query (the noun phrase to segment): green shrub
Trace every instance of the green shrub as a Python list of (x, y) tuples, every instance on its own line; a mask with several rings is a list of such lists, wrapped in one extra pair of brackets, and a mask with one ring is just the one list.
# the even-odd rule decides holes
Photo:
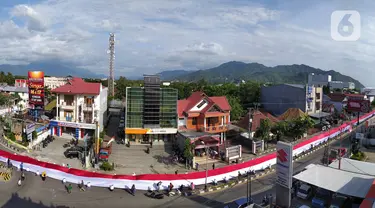
[(104, 162), (100, 165), (100, 169), (101, 169), (105, 171), (110, 171), (114, 170), (114, 164), (113, 163), (111, 164), (108, 162)]
[(7, 138), (12, 141), (16, 141), (16, 138), (13, 132), (8, 132), (7, 134)]
[(354, 154), (349, 158), (356, 160), (363, 161), (364, 160), (366, 156), (365, 153), (364, 153), (360, 151), (356, 154)]

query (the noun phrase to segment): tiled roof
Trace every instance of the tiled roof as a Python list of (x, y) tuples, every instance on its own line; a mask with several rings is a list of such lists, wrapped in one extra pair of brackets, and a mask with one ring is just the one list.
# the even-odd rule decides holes
[[(278, 119), (267, 112), (255, 111), (253, 115), (253, 117), (251, 129), (252, 132), (255, 132), (260, 125), (261, 121), (261, 120), (268, 119), (270, 120), (272, 124), (279, 122), (279, 119)], [(247, 113), (246, 116), (241, 119), (237, 124), (240, 127), (248, 130), (250, 113)]]
[(85, 82), (83, 79), (79, 78), (72, 78), (72, 79), (68, 81), (68, 83), (53, 90), (51, 92), (55, 93), (68, 94), (80, 94), (99, 95), (100, 93), (101, 83), (95, 83)]
[(298, 108), (289, 108), (289, 109), (277, 118), (280, 120), (291, 120), (296, 119), (306, 114), (301, 110)]
[(209, 110), (212, 106), (217, 105), (221, 110), (226, 111), (230, 111), (231, 108), (228, 101), (225, 96), (217, 97), (209, 97), (205, 94), (202, 92), (199, 91), (192, 93), (192, 95), (186, 99), (184, 100), (178, 100), (178, 116), (183, 118), (184, 114), (182, 113), (187, 112), (196, 105), (204, 98), (209, 102), (207, 106), (203, 109), (202, 109), (201, 113), (204, 113)]
[(332, 93), (327, 96), (332, 100), (330, 101), (337, 102), (342, 102), (346, 97), (346, 95), (341, 93)]

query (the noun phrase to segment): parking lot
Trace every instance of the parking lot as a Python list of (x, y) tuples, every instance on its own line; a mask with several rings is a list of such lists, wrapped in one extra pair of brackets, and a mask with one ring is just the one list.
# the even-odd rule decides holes
[[(41, 147), (39, 151), (35, 151), (29, 154), (34, 158), (42, 161), (64, 165), (62, 164), (66, 165), (68, 164), (73, 168), (83, 168), (82, 163), (79, 159), (75, 158), (71, 159), (65, 157), (64, 155), (64, 151), (70, 147), (64, 147), (64, 144), (68, 143), (72, 140), (70, 139), (59, 137), (55, 137), (55, 140), (49, 143), (48, 144), (45, 148)], [(79, 146), (84, 146), (83, 141), (79, 141)]]

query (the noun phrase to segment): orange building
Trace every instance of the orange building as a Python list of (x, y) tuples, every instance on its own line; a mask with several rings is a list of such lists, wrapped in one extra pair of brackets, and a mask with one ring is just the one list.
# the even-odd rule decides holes
[(231, 108), (228, 101), (225, 96), (217, 97), (209, 97), (202, 92), (194, 92), (190, 97), (184, 100), (178, 100), (178, 126), (179, 130), (184, 130), (197, 131), (211, 133), (222, 133), (227, 131), (227, 126), (230, 122), (230, 112)]

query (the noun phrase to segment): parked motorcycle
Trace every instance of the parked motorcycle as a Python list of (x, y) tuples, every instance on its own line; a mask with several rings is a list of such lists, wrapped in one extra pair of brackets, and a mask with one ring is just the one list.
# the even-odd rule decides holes
[(149, 192), (145, 194), (146, 196), (151, 198), (158, 199), (163, 199), (164, 198), (164, 194), (162, 193), (156, 193), (153, 191), (151, 192)]

